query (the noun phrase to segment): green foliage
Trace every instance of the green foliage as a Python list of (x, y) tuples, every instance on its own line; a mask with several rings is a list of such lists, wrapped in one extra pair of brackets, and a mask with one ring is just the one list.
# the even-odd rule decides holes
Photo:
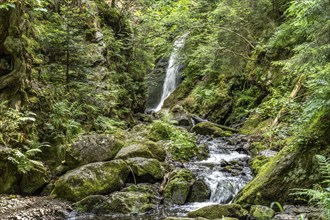
[(164, 119), (163, 121), (157, 120), (153, 122), (150, 126), (150, 137), (156, 141), (165, 140), (170, 140), (170, 145), (169, 149), (172, 155), (175, 160), (187, 161), (198, 155), (198, 148), (195, 142), (196, 142), (195, 138), (192, 134), (182, 130), (178, 128), (171, 124), (168, 120)]
[(330, 160), (325, 157), (321, 155), (316, 155), (316, 158), (319, 164), (320, 168), (320, 172), (325, 180), (322, 183), (323, 186), (318, 185), (313, 189), (295, 189), (295, 192), (290, 194), (302, 199), (300, 198), (302, 197), (307, 198), (309, 203), (318, 207), (322, 209), (324, 215), (328, 220), (330, 217)]

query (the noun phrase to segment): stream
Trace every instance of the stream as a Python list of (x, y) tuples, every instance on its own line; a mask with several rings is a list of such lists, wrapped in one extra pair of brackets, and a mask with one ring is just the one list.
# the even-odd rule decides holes
[(198, 135), (197, 137), (199, 145), (207, 145), (209, 152), (209, 156), (204, 160), (193, 160), (184, 164), (184, 167), (190, 169), (197, 177), (197, 179), (203, 180), (209, 187), (211, 191), (210, 201), (192, 203), (188, 203), (184, 205), (161, 205), (155, 210), (150, 213), (131, 215), (108, 215), (102, 216), (88, 215), (76, 216), (74, 212), (68, 220), (89, 219), (105, 219), (109, 220), (116, 219), (127, 220), (131, 219), (140, 220), (160, 220), (169, 217), (185, 217), (189, 211), (192, 211), (205, 206), (213, 204), (227, 204), (231, 203), (235, 196), (253, 177), (250, 169), (248, 166), (248, 162), (249, 156), (246, 151), (247, 142), (244, 138), (244, 136), (236, 135), (230, 137), (214, 138)]

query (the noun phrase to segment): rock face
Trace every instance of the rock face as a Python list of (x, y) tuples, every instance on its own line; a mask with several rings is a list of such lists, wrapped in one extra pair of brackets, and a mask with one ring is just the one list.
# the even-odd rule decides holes
[(130, 167), (134, 173), (135, 177), (138, 182), (148, 182), (152, 183), (156, 182), (160, 180), (164, 177), (164, 170), (161, 165), (159, 161), (155, 159), (149, 158), (135, 157), (137, 158), (130, 158), (126, 160), (127, 163)]
[(180, 169), (182, 170), (177, 170), (173, 171), (169, 177), (169, 181), (165, 188), (165, 201), (168, 203), (181, 204), (181, 205), (185, 203), (187, 199), (190, 192), (190, 188), (192, 185), (195, 179), (191, 171), (187, 169)]
[(147, 184), (140, 184), (138, 185), (133, 185), (123, 189), (122, 191), (113, 193), (109, 196), (91, 195), (80, 201), (74, 204), (75, 209), (85, 212), (89, 212), (99, 214), (116, 214), (143, 213), (156, 208), (160, 201), (159, 196), (157, 193), (157, 189), (154, 188), (158, 186)]
[(229, 131), (226, 131), (222, 129), (215, 124), (210, 122), (201, 122), (193, 127), (192, 130), (194, 132), (197, 134), (214, 136), (215, 137), (227, 137), (232, 135), (233, 134)]
[(242, 208), (240, 205), (236, 204), (222, 205), (224, 204), (219, 204), (215, 205), (210, 205), (188, 213), (188, 217), (196, 218), (197, 217), (204, 217), (208, 219), (218, 219), (222, 217), (226, 217), (241, 218), (245, 217), (248, 213), (248, 211)]
[(135, 144), (128, 146), (121, 149), (116, 156), (115, 159), (126, 159), (135, 157), (154, 158), (154, 156), (151, 152), (147, 146), (140, 144)]
[(114, 135), (106, 134), (90, 134), (86, 135), (80, 136), (78, 140), (72, 145), (69, 152), (67, 152), (68, 158), (67, 156), (67, 161), (71, 167), (75, 167), (78, 165), (82, 165), (94, 162), (98, 162), (110, 160), (114, 158), (119, 151), (124, 145), (122, 142), (117, 139)]
[(16, 167), (12, 162), (7, 160), (8, 157), (13, 153), (13, 149), (9, 148), (1, 147), (0, 145), (0, 194), (13, 193), (19, 192), (18, 191), (19, 174)]
[(270, 220), (274, 217), (275, 213), (276, 212), (272, 209), (268, 207), (259, 205), (252, 205), (250, 211), (250, 217), (255, 219), (258, 220)]
[(108, 162), (100, 162), (88, 164), (75, 169), (68, 172), (64, 175), (59, 178), (55, 183), (55, 187), (52, 193), (60, 197), (73, 201), (78, 201), (89, 195), (96, 194), (107, 194), (119, 190), (123, 186), (125, 182), (129, 172), (129, 168), (123, 160), (115, 160)]

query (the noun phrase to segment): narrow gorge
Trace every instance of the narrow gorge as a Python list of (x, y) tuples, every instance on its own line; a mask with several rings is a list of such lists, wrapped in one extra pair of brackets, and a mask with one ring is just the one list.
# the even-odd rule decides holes
[(329, 198), (330, 154), (330, 22), (328, 0), (276, 0), (240, 1), (236, 0), (26, 0), (1, 0), (0, 5), (0, 220), (16, 219), (79, 220), (95, 219), (142, 220), (198, 220), (211, 219), (234, 220), (330, 220)]

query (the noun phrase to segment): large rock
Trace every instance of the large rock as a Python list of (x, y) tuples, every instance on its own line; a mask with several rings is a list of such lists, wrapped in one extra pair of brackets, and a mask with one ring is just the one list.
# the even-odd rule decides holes
[(192, 128), (192, 132), (194, 132), (197, 134), (214, 136), (215, 137), (225, 137), (232, 136), (232, 132), (228, 131), (226, 131), (222, 129), (215, 124), (211, 122), (209, 122), (205, 121), (207, 122), (202, 122), (196, 125)]
[(164, 175), (164, 170), (159, 161), (155, 159), (149, 158), (135, 157), (137, 158), (130, 158), (126, 160), (127, 163), (131, 168), (134, 173), (134, 176), (138, 182), (149, 182), (153, 183), (163, 179)]
[(191, 191), (188, 197), (187, 202), (203, 202), (209, 200), (211, 193), (211, 191), (209, 187), (201, 180), (198, 180), (194, 182), (191, 188)]
[(319, 166), (314, 156), (317, 154), (326, 155), (330, 155), (330, 138), (329, 134), (330, 126), (330, 112), (325, 112), (314, 119), (314, 121), (301, 130), (300, 139), (299, 141), (293, 141), (286, 146), (260, 170), (257, 176), (248, 184), (247, 184), (237, 196), (235, 202), (240, 204), (244, 207), (249, 207), (254, 204), (258, 204), (268, 206), (271, 202), (276, 201), (282, 203), (294, 203), (295, 197), (289, 195), (292, 188), (311, 188), (315, 184), (321, 181), (320, 173), (318, 172)]
[(165, 161), (166, 156), (166, 152), (164, 146), (159, 142), (155, 142), (147, 140), (147, 141), (144, 142), (144, 145), (146, 145), (153, 155), (155, 159), (156, 159), (163, 162), (164, 161)]
[(236, 204), (222, 205), (224, 204), (219, 204), (215, 205), (210, 205), (188, 213), (188, 217), (196, 218), (197, 217), (204, 217), (208, 219), (218, 219), (224, 217), (243, 218), (248, 214), (248, 211), (242, 208), (240, 205)]
[(48, 172), (45, 168), (44, 170), (33, 170), (27, 173), (23, 174), (21, 182), (21, 192), (25, 194), (32, 194), (43, 188), (48, 182), (49, 184), (50, 179), (49, 170)]
[(19, 189), (19, 184), (20, 175), (17, 170), (17, 167), (12, 162), (7, 159), (11, 156), (13, 156), (14, 151), (13, 149), (0, 146), (0, 194), (2, 194), (17, 193)]
[(105, 196), (95, 195), (89, 196), (78, 202), (74, 204), (75, 209), (81, 211), (85, 212), (89, 212), (99, 214), (116, 214), (143, 213), (155, 208), (159, 205), (160, 201), (159, 196), (157, 192), (156, 186), (145, 184), (140, 184), (138, 185), (133, 185), (123, 189), (122, 191), (113, 193), (109, 196)]
[(107, 194), (115, 191), (120, 189), (124, 184), (126, 180), (129, 173), (129, 169), (126, 163), (122, 160), (115, 160), (108, 162), (98, 162), (85, 165), (75, 169), (68, 172), (64, 175), (59, 178), (55, 183), (55, 187), (52, 193), (60, 197), (73, 201), (78, 201), (89, 195), (96, 194)]
[(140, 144), (134, 144), (129, 146), (128, 146), (121, 149), (117, 154), (115, 158), (116, 159), (126, 159), (136, 157), (153, 158), (155, 157), (151, 152), (147, 146)]
[(187, 200), (188, 196), (190, 192), (190, 189), (195, 179), (195, 178), (191, 171), (187, 169), (179, 169), (181, 170), (176, 170), (172, 172), (169, 176), (169, 181), (165, 188), (165, 202), (168, 203), (180, 204), (180, 205), (184, 204)]
[(113, 135), (107, 134), (89, 134), (80, 136), (78, 140), (74, 142), (67, 153), (67, 157), (66, 159), (68, 164), (72, 167), (74, 167), (94, 162), (98, 162), (112, 160), (124, 145), (120, 140)]
[(276, 212), (272, 209), (268, 207), (259, 205), (252, 205), (250, 211), (250, 217), (257, 220), (270, 220), (274, 217), (275, 213)]

